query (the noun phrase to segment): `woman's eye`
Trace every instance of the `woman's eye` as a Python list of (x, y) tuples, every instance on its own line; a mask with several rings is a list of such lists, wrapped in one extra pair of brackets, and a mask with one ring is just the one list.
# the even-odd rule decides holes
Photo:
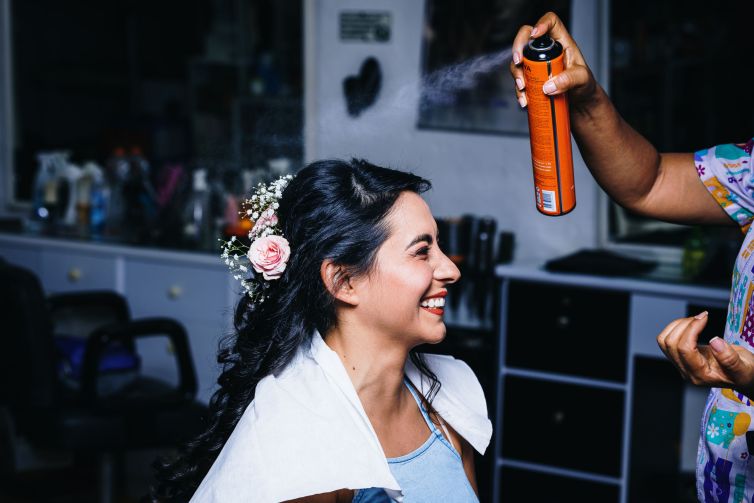
[(416, 253), (417, 256), (427, 256), (429, 253), (430, 248), (428, 247), (421, 247)]

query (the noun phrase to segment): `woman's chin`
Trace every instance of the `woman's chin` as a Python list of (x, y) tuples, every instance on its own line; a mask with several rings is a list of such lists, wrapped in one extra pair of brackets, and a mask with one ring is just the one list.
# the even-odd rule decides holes
[(422, 338), (422, 343), (429, 344), (437, 344), (441, 342), (445, 339), (446, 335), (446, 329), (443, 323), (441, 330), (436, 330), (428, 331)]

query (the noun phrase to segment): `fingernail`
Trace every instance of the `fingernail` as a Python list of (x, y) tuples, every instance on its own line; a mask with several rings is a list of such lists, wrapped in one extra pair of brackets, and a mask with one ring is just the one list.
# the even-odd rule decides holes
[(518, 65), (520, 62), (520, 57), (518, 53), (516, 52), (514, 52), (513, 55), (513, 59), (515, 64)]
[(546, 82), (543, 86), (543, 92), (546, 94), (550, 94), (558, 90), (557, 89), (557, 88), (554, 82), (554, 81), (551, 80)]
[(518, 99), (518, 101), (520, 105), (521, 108), (525, 108), (527, 104), (526, 96), (523, 93)]
[(715, 338), (711, 339), (709, 344), (716, 353), (720, 353), (720, 352), (724, 351), (725, 347), (726, 346), (724, 341), (718, 337), (713, 337)]
[(536, 27), (532, 29), (531, 36), (535, 36), (539, 33), (539, 29), (540, 28)]
[(693, 317), (696, 319), (699, 320), (703, 319), (707, 317), (708, 313), (709, 312), (705, 311), (701, 313), (700, 313)]
[(520, 78), (516, 78), (515, 81), (517, 86), (519, 90), (523, 90), (524, 88), (524, 83), (522, 79)]

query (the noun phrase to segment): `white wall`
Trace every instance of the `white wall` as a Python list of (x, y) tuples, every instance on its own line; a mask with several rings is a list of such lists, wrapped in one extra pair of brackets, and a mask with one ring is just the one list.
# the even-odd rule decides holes
[[(424, 1), (414, 0), (304, 0), (307, 10), (305, 46), (307, 78), (306, 156), (309, 161), (321, 158), (358, 156), (385, 166), (412, 171), (431, 180), (434, 186), (427, 198), (436, 216), (451, 216), (469, 213), (496, 217), (500, 229), (514, 230), (517, 239), (516, 259), (540, 261), (584, 247), (595, 247), (598, 240), (598, 189), (574, 146), (577, 207), (571, 214), (556, 218), (541, 215), (535, 208), (528, 137), (445, 132), (417, 129), (417, 104), (424, 8)], [(388, 10), (393, 13), (392, 38), (387, 44), (341, 43), (338, 34), (338, 13), (345, 9)], [(357, 72), (363, 60), (370, 55), (379, 59), (383, 73), (383, 84), (376, 104), (354, 120), (347, 115), (342, 90), (342, 79)], [(572, 31), (587, 59), (598, 74), (600, 30), (598, 0), (573, 0)]]

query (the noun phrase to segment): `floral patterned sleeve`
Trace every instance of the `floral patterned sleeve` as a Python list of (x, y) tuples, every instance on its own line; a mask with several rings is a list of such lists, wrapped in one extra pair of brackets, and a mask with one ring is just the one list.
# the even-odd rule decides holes
[(754, 174), (752, 170), (754, 162), (752, 151), (754, 147), (754, 138), (746, 143), (740, 144), (725, 144), (702, 150), (695, 153), (695, 163), (698, 175), (715, 199), (731, 218), (739, 224), (745, 233), (754, 219)]

